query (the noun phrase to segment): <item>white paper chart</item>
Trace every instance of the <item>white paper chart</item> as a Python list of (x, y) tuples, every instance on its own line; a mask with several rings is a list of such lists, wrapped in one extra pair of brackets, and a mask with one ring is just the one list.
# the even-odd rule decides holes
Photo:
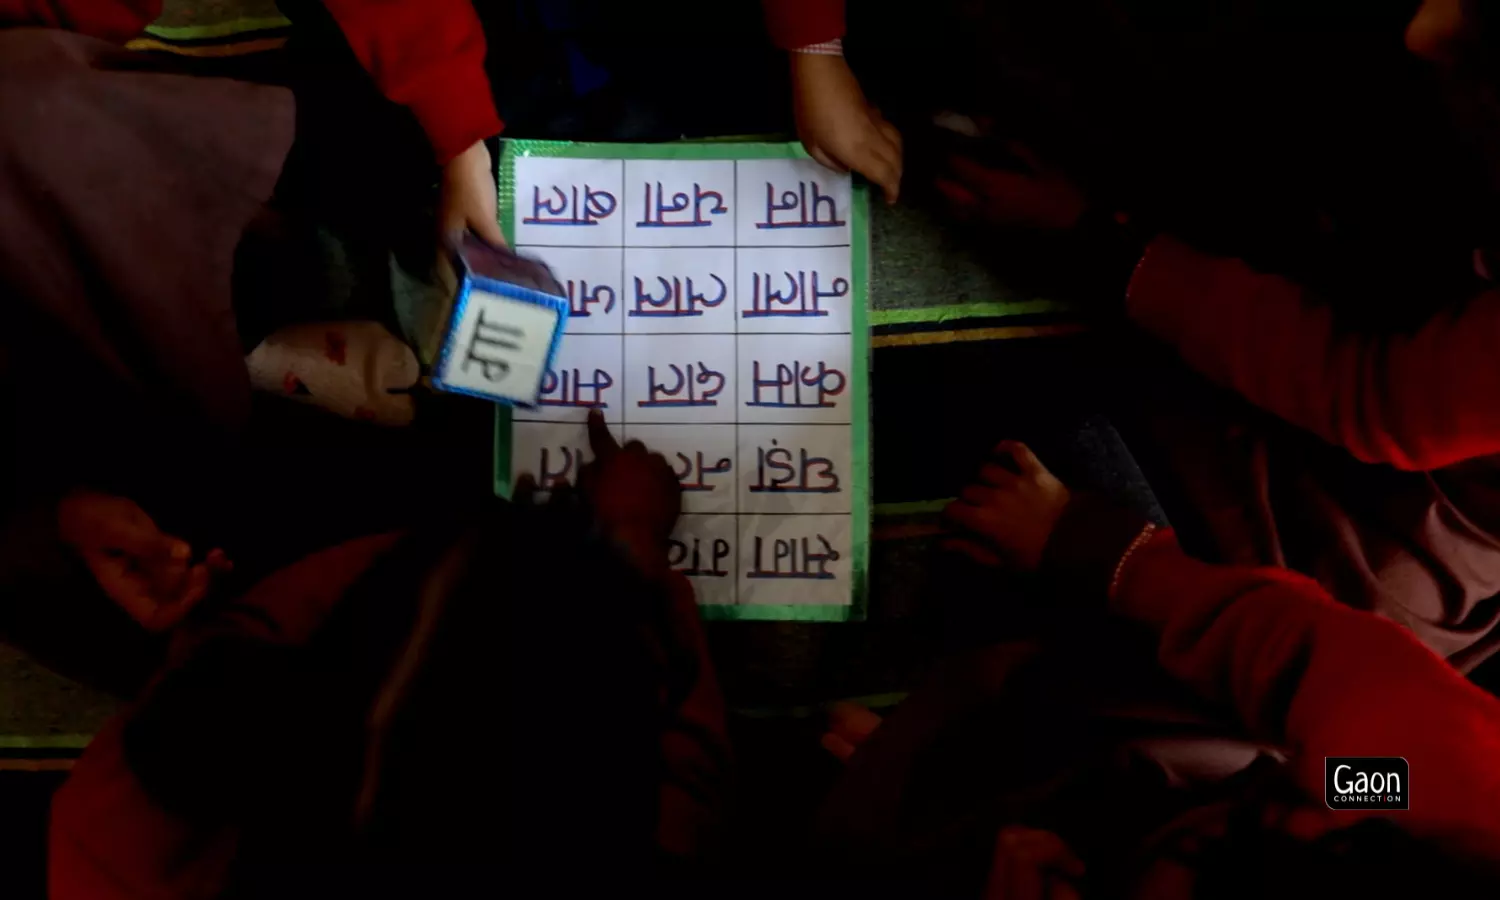
[(868, 545), (866, 246), (864, 191), (784, 145), (566, 145), (514, 142), (508, 149), (502, 175), (502, 210), (515, 248), (550, 265), (570, 298), (569, 326), (537, 407), (512, 410), (506, 475), (534, 474), (544, 487), (557, 479), (573, 480), (589, 456), (583, 423), (590, 409), (600, 408), (620, 440), (640, 439), (674, 465), (684, 489), (684, 515), (671, 547), (673, 565), (691, 578), (705, 613), (727, 618), (845, 619), (854, 616), (862, 598)]

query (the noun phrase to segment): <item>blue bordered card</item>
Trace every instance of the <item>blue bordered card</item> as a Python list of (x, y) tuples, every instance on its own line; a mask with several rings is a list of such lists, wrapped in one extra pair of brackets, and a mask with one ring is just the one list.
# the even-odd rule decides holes
[(440, 390), (488, 399), (501, 404), (531, 407), (536, 405), (563, 338), (569, 314), (569, 303), (547, 266), (468, 236), (452, 253), (458, 281), (452, 315), (431, 383)]

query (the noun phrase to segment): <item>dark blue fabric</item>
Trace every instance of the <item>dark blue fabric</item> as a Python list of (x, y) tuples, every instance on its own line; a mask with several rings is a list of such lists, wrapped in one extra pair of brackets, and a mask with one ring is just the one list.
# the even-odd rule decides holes
[(520, 0), (485, 2), (476, 3), (490, 47), (487, 63), (498, 107), (510, 137), (562, 140), (655, 141), (733, 134), (780, 132), (789, 129), (789, 97), (784, 68), (765, 33), (756, 0), (723, 0), (712, 5), (692, 0), (639, 0), (630, 4), (583, 0)]

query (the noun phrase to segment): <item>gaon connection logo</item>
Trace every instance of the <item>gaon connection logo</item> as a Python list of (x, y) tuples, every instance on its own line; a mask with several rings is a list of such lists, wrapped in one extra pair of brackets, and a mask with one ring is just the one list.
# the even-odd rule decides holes
[(1409, 766), (1407, 760), (1400, 757), (1378, 758), (1367, 757), (1363, 758), (1325, 757), (1325, 803), (1330, 809), (1369, 810), (1409, 810)]

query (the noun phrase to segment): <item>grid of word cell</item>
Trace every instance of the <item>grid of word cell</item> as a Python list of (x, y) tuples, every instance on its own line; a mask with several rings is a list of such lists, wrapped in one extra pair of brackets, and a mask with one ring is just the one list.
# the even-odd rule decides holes
[(537, 407), (515, 410), (512, 437), (512, 476), (529, 471), (545, 486), (575, 476), (589, 456), (583, 421), (597, 407), (621, 440), (640, 440), (669, 460), (684, 487), (684, 515), (671, 547), (672, 564), (693, 580), (701, 604), (843, 605), (851, 601), (851, 484), (853, 370), (850, 180), (806, 160), (713, 160), (520, 158), (515, 161), (514, 232), (517, 248), (551, 265), (571, 304), (568, 330)]

